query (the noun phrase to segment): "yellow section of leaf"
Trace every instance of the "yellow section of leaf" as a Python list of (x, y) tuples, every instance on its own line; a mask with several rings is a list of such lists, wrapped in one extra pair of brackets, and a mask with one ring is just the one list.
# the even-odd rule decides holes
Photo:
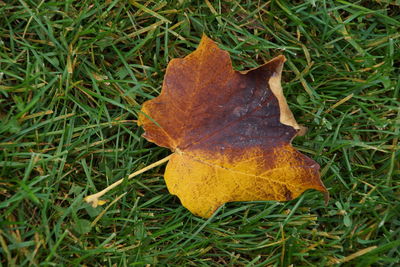
[(248, 201), (271, 200), (286, 201), (297, 197), (307, 189), (314, 189), (326, 191), (319, 179), (318, 170), (314, 165), (304, 169), (303, 157), (299, 157), (299, 153), (289, 145), (282, 147), (278, 147), (266, 153), (273, 156), (269, 162), (265, 162), (266, 152), (256, 148), (246, 150), (233, 160), (224, 154), (211, 154), (206, 151), (194, 151), (186, 152), (178, 151), (173, 154), (168, 164), (165, 174), (165, 179), (170, 193), (178, 196), (184, 206), (196, 215), (207, 218), (222, 204), (235, 201)]

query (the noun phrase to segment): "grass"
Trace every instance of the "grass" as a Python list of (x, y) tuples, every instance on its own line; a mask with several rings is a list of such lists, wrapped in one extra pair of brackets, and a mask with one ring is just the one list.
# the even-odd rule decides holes
[[(68, 1), (2, 0), (0, 7), (0, 266), (7, 266), (146, 266), (361, 266), (400, 266), (400, 164), (399, 139), (400, 115), (399, 102), (400, 80), (400, 7), (397, 1), (287, 1), (283, 0), (259, 1)], [(135, 123), (141, 103), (159, 94), (168, 60), (186, 55), (195, 49), (203, 31), (231, 53), (235, 68), (240, 70), (256, 66), (279, 54), (287, 56), (283, 77), (285, 93), (298, 122), (309, 127), (308, 135), (295, 139), (294, 145), (321, 164), (323, 181), (332, 195), (329, 204), (325, 207), (321, 193), (309, 190), (299, 198), (286, 203), (268, 202), (228, 203), (209, 219), (195, 217), (182, 207), (176, 197), (169, 195), (162, 177), (164, 167), (160, 166), (124, 183), (105, 196), (109, 203), (94, 209), (83, 201), (84, 197), (168, 155), (169, 151), (151, 144), (141, 137), (143, 131)]]

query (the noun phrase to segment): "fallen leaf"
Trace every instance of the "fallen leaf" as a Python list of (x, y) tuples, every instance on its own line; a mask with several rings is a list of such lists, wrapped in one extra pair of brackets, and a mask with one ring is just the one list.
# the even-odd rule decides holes
[(170, 193), (178, 196), (184, 206), (196, 215), (208, 218), (223, 203), (235, 201), (250, 201), (269, 200), (286, 201), (297, 197), (308, 189), (315, 189), (328, 194), (319, 176), (319, 165), (311, 159), (300, 153), (292, 147), (291, 142), (300, 129), (283, 95), (280, 79), (285, 56), (279, 56), (257, 68), (241, 72), (233, 70), (228, 52), (220, 49), (214, 41), (203, 35), (200, 45), (195, 51), (184, 58), (171, 60), (167, 68), (161, 95), (144, 103), (138, 121), (145, 131), (144, 138), (161, 146), (169, 148), (174, 152), (171, 156), (164, 175)]

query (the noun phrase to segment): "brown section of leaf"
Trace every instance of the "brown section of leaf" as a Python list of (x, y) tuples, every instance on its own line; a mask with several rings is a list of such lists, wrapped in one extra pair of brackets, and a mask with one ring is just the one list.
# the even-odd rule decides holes
[(165, 175), (166, 182), (169, 190), (180, 198), (184, 206), (199, 216), (208, 217), (222, 204), (233, 201), (272, 200), (283, 201), (293, 199), (309, 188), (327, 192), (319, 177), (318, 164), (295, 150), (290, 144), (300, 128), (288, 106), (283, 94), (280, 80), (283, 64), (285, 60), (284, 56), (278, 56), (260, 67), (244, 72), (234, 71), (228, 53), (218, 48), (217, 44), (204, 35), (198, 49), (183, 59), (173, 59), (168, 65), (161, 95), (143, 104), (138, 123), (143, 126), (145, 132), (144, 136), (150, 141), (175, 151), (168, 164)]

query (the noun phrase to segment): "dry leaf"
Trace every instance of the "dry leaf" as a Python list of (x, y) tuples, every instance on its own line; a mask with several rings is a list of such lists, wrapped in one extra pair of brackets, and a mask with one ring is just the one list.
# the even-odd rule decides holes
[(165, 171), (165, 179), (170, 193), (178, 196), (185, 207), (195, 214), (204, 217), (209, 217), (218, 207), (227, 202), (240, 201), (275, 200), (282, 201), (290, 200), (297, 197), (308, 189), (316, 189), (328, 194), (319, 176), (319, 165), (293, 148), (290, 143), (300, 128), (288, 106), (281, 87), (281, 73), (285, 57), (279, 56), (257, 68), (243, 72), (233, 70), (228, 52), (220, 49), (215, 42), (204, 35), (197, 50), (182, 59), (174, 59), (168, 64), (161, 95), (144, 103), (138, 122), (145, 130), (144, 138), (161, 146), (170, 148), (173, 152)]

